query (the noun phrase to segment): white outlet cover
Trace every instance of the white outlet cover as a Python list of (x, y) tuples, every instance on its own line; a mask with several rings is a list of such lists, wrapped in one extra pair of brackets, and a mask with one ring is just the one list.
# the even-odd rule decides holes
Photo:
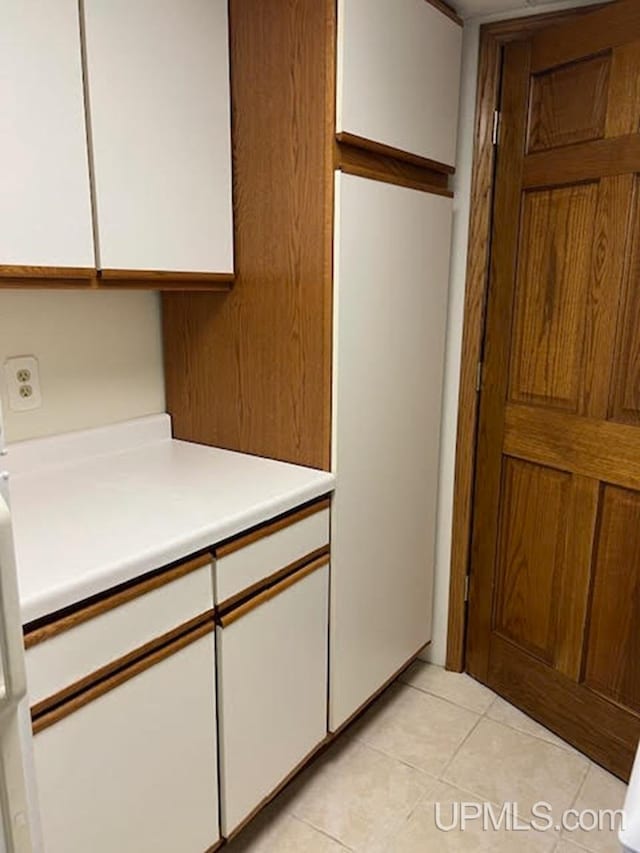
[(9, 408), (13, 411), (21, 412), (33, 410), (41, 407), (42, 403), (39, 374), (38, 361), (34, 356), (20, 356), (6, 359), (4, 366)]

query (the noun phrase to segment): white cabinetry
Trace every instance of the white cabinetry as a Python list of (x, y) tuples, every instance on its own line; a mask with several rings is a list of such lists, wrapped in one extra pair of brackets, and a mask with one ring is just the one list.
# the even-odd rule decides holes
[(86, 142), (78, 4), (75, 0), (58, 0), (54, 3), (43, 0), (6, 0), (2, 4), (0, 28), (0, 161), (2, 165), (2, 188), (0, 192), (0, 265), (90, 268), (94, 266), (88, 162)]
[(452, 207), (451, 198), (339, 173), (336, 178), (333, 454), (338, 483), (332, 510), (331, 658), (330, 667), (330, 730), (335, 730), (380, 688), (408, 659), (430, 640), (439, 440)]
[(226, 0), (85, 0), (84, 5), (88, 90), (94, 172), (99, 265), (102, 269), (231, 273), (233, 269), (231, 186), (229, 54)]
[(240, 605), (235, 619), (233, 610), (217, 631), (220, 749), (221, 812), (223, 836), (232, 833), (323, 740), (327, 731), (327, 636), (329, 568), (326, 563), (313, 570), (305, 569), (262, 594), (244, 608)]
[(462, 26), (424, 0), (338, 0), (337, 134), (347, 133), (443, 164), (453, 165), (455, 157), (462, 37)]
[(43, 832), (47, 853), (107, 853), (130, 851), (137, 853), (203, 853), (219, 839), (216, 764), (214, 672), (214, 637), (211, 631), (186, 645), (176, 642), (174, 652), (102, 693), (96, 688), (97, 696), (35, 735), (34, 746)]

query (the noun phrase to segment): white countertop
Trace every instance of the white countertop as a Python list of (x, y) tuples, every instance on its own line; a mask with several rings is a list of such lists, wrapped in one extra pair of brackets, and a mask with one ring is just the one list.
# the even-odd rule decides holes
[(333, 490), (334, 475), (322, 471), (172, 439), (168, 415), (158, 415), (110, 427), (10, 445), (1, 465), (10, 472), (10, 493), (23, 623), (30, 622), (205, 548)]

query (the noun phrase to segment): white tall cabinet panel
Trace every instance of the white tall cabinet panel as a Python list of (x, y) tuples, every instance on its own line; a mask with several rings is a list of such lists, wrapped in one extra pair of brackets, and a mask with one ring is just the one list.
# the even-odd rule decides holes
[(441, 401), (448, 282), (452, 199), (340, 173), (336, 174), (333, 463), (338, 479), (332, 510), (332, 572), (330, 626), (330, 730), (335, 730), (414, 654), (430, 640)]
[(462, 27), (425, 0), (338, 0), (337, 133), (346, 132), (444, 164), (453, 165), (455, 154), (462, 42)]
[(34, 736), (35, 760), (45, 853), (178, 853), (202, 853), (218, 841), (217, 747), (215, 733), (214, 636), (211, 632), (93, 700)]
[(231, 191), (230, 102), (227, 0), (84, 0), (87, 67), (100, 267), (104, 269), (149, 270), (229, 273), (233, 271)]
[(94, 267), (94, 259), (88, 164), (86, 141), (78, 0), (3, 0), (0, 18), (0, 161), (2, 165), (2, 185), (0, 193), (0, 265), (71, 267)]

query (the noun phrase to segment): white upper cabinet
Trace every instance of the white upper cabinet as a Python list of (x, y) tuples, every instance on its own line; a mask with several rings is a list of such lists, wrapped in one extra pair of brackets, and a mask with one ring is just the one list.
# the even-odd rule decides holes
[(0, 161), (2, 165), (2, 185), (0, 193), (0, 265), (67, 267), (94, 267), (88, 161), (87, 157), (78, 7), (77, 0), (3, 0), (0, 21)]
[(461, 55), (462, 27), (425, 0), (338, 0), (338, 21), (337, 132), (351, 134), (443, 164), (453, 165), (455, 158)]
[(233, 272), (228, 25), (226, 0), (84, 0), (87, 76), (97, 220), (98, 264), (103, 269), (229, 273)]

